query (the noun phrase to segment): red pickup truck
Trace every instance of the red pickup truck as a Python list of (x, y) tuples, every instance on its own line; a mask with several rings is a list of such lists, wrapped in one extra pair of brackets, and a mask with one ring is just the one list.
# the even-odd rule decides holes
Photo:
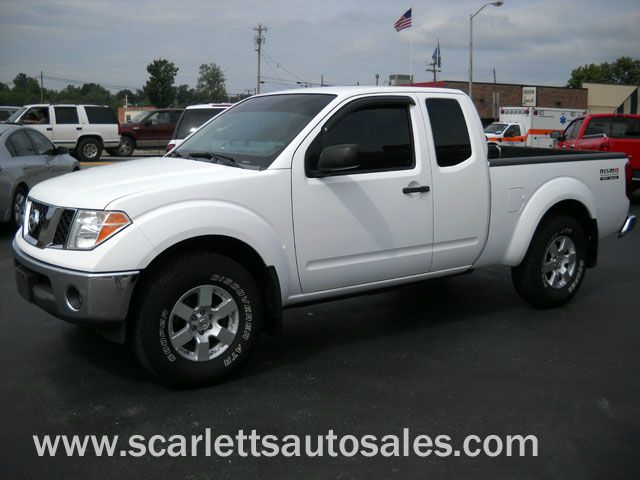
[(615, 152), (622, 152), (628, 155), (633, 172), (633, 180), (636, 187), (640, 187), (640, 115), (632, 114), (590, 114), (578, 118), (571, 122), (562, 134), (554, 136), (559, 140), (554, 148)]

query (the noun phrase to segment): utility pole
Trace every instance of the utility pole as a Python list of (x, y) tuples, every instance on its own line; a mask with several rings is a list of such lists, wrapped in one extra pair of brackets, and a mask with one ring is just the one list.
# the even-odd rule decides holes
[(497, 116), (498, 110), (498, 98), (497, 87), (496, 70), (494, 66), (493, 71), (493, 116), (494, 120), (497, 120), (498, 114)]
[(437, 64), (436, 62), (432, 62), (428, 64), (431, 68), (427, 68), (426, 71), (428, 72), (432, 72), (433, 74), (433, 82), (435, 83), (437, 80), (437, 73), (442, 72), (440, 71), (442, 70), (437, 68)]
[(321, 74), (321, 82), (320, 86), (323, 87), (324, 85), (324, 76), (325, 75)]
[(40, 94), (41, 92), (40, 99), (40, 103), (44, 103), (44, 91), (43, 76), (43, 72), (41, 69), (40, 76)]
[(377, 87), (379, 84), (379, 74), (376, 73), (375, 75), (376, 85)]
[(260, 23), (252, 29), (257, 32), (257, 34), (254, 39), (256, 46), (256, 51), (258, 55), (257, 62), (257, 84), (256, 90), (257, 94), (260, 94), (261, 58), (261, 54), (262, 44), (266, 41), (262, 33), (267, 31), (267, 27)]

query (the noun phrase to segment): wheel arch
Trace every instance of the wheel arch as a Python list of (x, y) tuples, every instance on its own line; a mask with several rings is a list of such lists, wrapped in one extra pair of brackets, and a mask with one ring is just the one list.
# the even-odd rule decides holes
[(168, 247), (157, 255), (142, 272), (133, 292), (132, 304), (142, 290), (144, 283), (152, 278), (155, 270), (161, 267), (166, 260), (182, 253), (196, 250), (213, 252), (228, 257), (243, 266), (255, 279), (262, 296), (267, 314), (265, 320), (264, 329), (265, 333), (277, 333), (281, 330), (282, 320), (282, 303), (280, 281), (275, 266), (268, 266), (260, 255), (253, 247), (242, 241), (232, 237), (221, 235), (203, 235), (180, 241)]
[(565, 214), (575, 219), (582, 227), (587, 237), (588, 250), (587, 255), (587, 267), (594, 267), (597, 262), (598, 240), (598, 228), (596, 203), (594, 195), (585, 184), (573, 178), (557, 178), (540, 187), (531, 197), (523, 209), (502, 262), (510, 266), (515, 266), (521, 263), (529, 248), (532, 239), (536, 231), (543, 222), (552, 215)]

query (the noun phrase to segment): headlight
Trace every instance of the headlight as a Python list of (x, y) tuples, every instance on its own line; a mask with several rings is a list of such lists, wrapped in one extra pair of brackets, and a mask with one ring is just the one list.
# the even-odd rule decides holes
[(67, 245), (67, 249), (89, 250), (100, 244), (130, 224), (132, 222), (125, 213), (114, 211), (100, 211), (78, 210), (72, 225)]

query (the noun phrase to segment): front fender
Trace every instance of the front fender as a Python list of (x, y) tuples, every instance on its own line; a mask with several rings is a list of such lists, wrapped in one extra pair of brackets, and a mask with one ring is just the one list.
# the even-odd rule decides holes
[(527, 251), (535, 231), (544, 215), (555, 205), (566, 200), (572, 200), (577, 201), (584, 205), (592, 219), (597, 219), (596, 199), (591, 191), (585, 184), (574, 178), (568, 177), (558, 177), (543, 184), (533, 193), (524, 207), (514, 230), (504, 257), (501, 263), (512, 266), (520, 265)]
[(243, 242), (255, 250), (261, 257), (267, 266), (274, 266), (278, 275), (282, 292), (290, 292), (292, 281), (298, 273), (291, 271), (288, 254), (293, 255), (293, 248), (279, 235), (274, 227), (264, 218), (254, 211), (240, 205), (218, 200), (192, 200), (169, 204), (145, 213), (135, 219), (134, 222), (142, 231), (154, 248), (140, 260), (139, 269), (143, 269), (149, 265), (157, 255), (182, 241), (201, 236), (218, 235), (230, 237)]

